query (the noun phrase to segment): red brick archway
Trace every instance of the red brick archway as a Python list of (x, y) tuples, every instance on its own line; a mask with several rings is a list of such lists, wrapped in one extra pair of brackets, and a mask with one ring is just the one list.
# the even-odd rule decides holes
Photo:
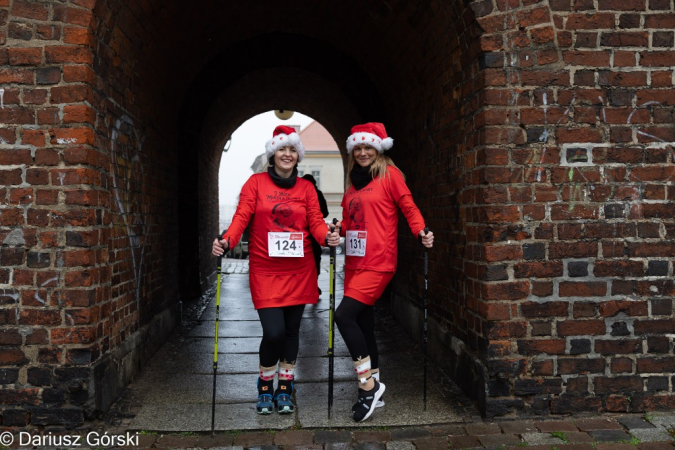
[[(567, 0), (551, 2), (485, 0), (469, 3), (437, 1), (320, 4), (309, 0), (282, 11), (275, 5), (210, 0), (186, 7), (184, 2), (160, 0), (0, 0), (0, 134), (2, 183), (0, 297), (2, 372), (0, 395), (3, 425), (75, 425), (107, 408), (161, 342), (176, 321), (180, 303), (206, 291), (214, 267), (207, 249), (217, 226), (216, 178), (221, 144), (237, 126), (253, 114), (283, 105), (318, 118), (341, 143), (351, 124), (363, 120), (384, 120), (396, 143), (391, 155), (404, 170), (415, 197), (439, 241), (431, 257), (431, 352), (489, 416), (587, 410), (634, 411), (673, 406), (673, 253), (673, 79), (673, 7), (660, 0), (579, 2)], [(419, 248), (401, 225), (399, 273), (392, 286), (393, 311), (414, 334), (419, 328)]]

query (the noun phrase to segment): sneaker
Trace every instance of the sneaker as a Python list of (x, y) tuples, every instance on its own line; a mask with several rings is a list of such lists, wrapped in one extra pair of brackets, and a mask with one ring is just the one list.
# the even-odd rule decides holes
[(291, 397), (293, 390), (293, 382), (285, 382), (287, 383), (280, 382), (274, 394), (274, 403), (279, 414), (289, 414), (294, 412), (295, 406), (292, 401)]
[[(375, 405), (375, 409), (376, 408), (384, 407), (385, 405), (384, 399), (383, 395), (382, 395)], [(380, 372), (372, 374), (373, 378), (379, 382), (380, 381), (379, 374), (379, 373)]]
[(262, 382), (262, 380), (258, 379), (258, 400), (256, 406), (256, 410), (258, 414), (265, 415), (273, 413), (274, 407), (273, 398), (271, 394), (271, 390), (273, 386), (273, 382)]
[(354, 412), (353, 416), (353, 420), (357, 422), (363, 422), (371, 416), (376, 407), (375, 406), (381, 397), (385, 390), (385, 385), (375, 380), (375, 385), (373, 389), (369, 391), (366, 391), (359, 388), (357, 403), (353, 405), (352, 410)]
[[(384, 395), (382, 395), (375, 405), (375, 408), (380, 408), (385, 406), (385, 402), (383, 396)], [(352, 413), (354, 413), (355, 412), (354, 407), (356, 407), (358, 403), (354, 405), (353, 406)]]

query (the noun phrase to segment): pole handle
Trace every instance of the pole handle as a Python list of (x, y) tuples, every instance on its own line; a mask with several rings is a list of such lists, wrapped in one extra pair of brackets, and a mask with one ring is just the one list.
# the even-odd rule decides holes
[[(225, 232), (224, 230), (221, 234), (216, 237), (216, 240), (220, 241), (223, 240), (223, 239)], [(220, 257), (224, 256), (224, 255), (230, 248), (229, 238), (228, 237), (227, 242), (228, 247)]]
[[(423, 231), (424, 232), (424, 236), (426, 236), (429, 232), (430, 231), (428, 226), (425, 225), (425, 227)], [(419, 243), (422, 244), (422, 235), (419, 235), (418, 238)]]

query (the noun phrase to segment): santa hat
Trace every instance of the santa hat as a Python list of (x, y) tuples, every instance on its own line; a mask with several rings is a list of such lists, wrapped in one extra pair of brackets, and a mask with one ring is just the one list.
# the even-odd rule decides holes
[(385, 151), (391, 149), (393, 146), (393, 139), (388, 137), (384, 126), (382, 123), (368, 123), (354, 126), (351, 130), (351, 134), (347, 140), (346, 144), (348, 153), (351, 153), (354, 147), (361, 144), (365, 144), (374, 148), (381, 154)]
[(304, 147), (298, 134), (294, 128), (288, 126), (280, 125), (274, 129), (273, 136), (265, 145), (266, 152), (266, 156), (268, 160), (273, 156), (277, 149), (288, 145), (295, 147), (298, 153), (298, 162), (302, 161), (305, 153)]

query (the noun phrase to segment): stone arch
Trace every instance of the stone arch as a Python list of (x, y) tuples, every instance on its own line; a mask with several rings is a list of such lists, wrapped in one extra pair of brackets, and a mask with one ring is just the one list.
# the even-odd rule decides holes
[[(432, 205), (449, 191), (458, 212), (463, 180), (456, 176), (461, 164), (461, 150), (478, 137), (480, 123), (476, 128), (471, 118), (479, 108), (475, 78), (480, 78), (478, 27), (469, 8), (457, 2), (417, 2), (413, 5), (387, 1), (369, 7), (354, 1), (337, 8), (318, 8), (310, 2), (292, 11), (275, 11), (275, 20), (268, 19), (269, 9), (232, 5), (226, 12), (219, 2), (206, 2), (189, 11), (181, 11), (173, 2), (133, 4), (120, 1), (97, 2), (99, 45), (97, 71), (109, 81), (120, 110), (133, 110), (142, 117), (141, 126), (156, 138), (154, 157), (160, 157), (167, 177), (178, 185), (178, 204), (166, 201), (176, 215), (171, 228), (176, 237), (160, 259), (171, 279), (167, 286), (180, 280), (180, 299), (187, 300), (205, 291), (214, 269), (207, 244), (217, 225), (217, 212), (214, 201), (220, 145), (237, 125), (257, 112), (277, 107), (275, 102), (294, 102), (286, 106), (309, 114), (322, 122), (341, 143), (352, 125), (360, 121), (384, 121), (397, 143), (391, 155), (403, 166), (421, 207), (429, 213), (432, 226), (442, 218), (434, 215)], [(464, 242), (464, 226), (457, 212), (447, 232), (451, 242)], [(417, 298), (409, 288), (418, 282), (403, 274), (397, 291), (407, 300)], [(432, 163), (455, 168), (455, 176), (442, 169), (428, 178), (426, 167)], [(450, 287), (459, 310), (463, 297), (461, 283)], [(410, 239), (403, 237), (402, 253), (415, 251)], [(152, 310), (162, 309), (168, 302), (159, 295)], [(411, 273), (416, 273), (403, 257), (402, 265)], [(460, 262), (453, 270), (463, 275)], [(116, 80), (126, 80), (118, 88)]]
[[(193, 83), (182, 109), (181, 127), (185, 130), (182, 135), (182, 146), (188, 153), (200, 155), (193, 160), (181, 162), (181, 170), (194, 176), (190, 185), (199, 186), (183, 204), (187, 211), (179, 214), (183, 227), (190, 227), (191, 231), (185, 233), (186, 239), (182, 241), (181, 261), (196, 261), (191, 266), (193, 276), (201, 272), (202, 278), (183, 281), (194, 286), (193, 295), (203, 289), (200, 285), (213, 280), (203, 277), (214, 264), (208, 253), (197, 256), (200, 247), (195, 237), (206, 234), (215, 227), (214, 222), (197, 219), (201, 214), (214, 215), (199, 210), (198, 205), (211, 205), (210, 201), (203, 201), (217, 195), (217, 178), (222, 145), (237, 126), (256, 113), (282, 107), (306, 112), (320, 121), (341, 141), (345, 140), (350, 126), (366, 117), (384, 122), (386, 115), (371, 80), (360, 69), (357, 63), (324, 43), (296, 35), (274, 33), (238, 43), (236, 48), (226, 50), (205, 67)], [(306, 54), (321, 56), (309, 58), (295, 54), (295, 60), (284, 58), (281, 67), (275, 59), (261, 56), (283, 54), (286, 48), (302, 48)]]

